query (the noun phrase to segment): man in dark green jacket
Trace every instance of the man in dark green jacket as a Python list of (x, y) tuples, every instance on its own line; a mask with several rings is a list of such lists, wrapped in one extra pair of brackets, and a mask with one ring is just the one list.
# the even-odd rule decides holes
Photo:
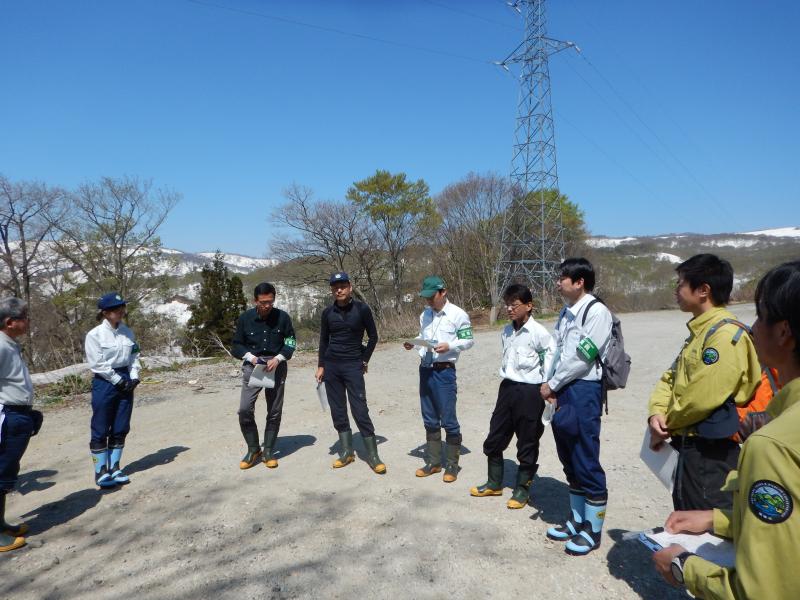
[[(281, 421), (287, 368), (287, 362), (292, 356), (296, 346), (296, 340), (291, 319), (287, 313), (274, 307), (276, 291), (271, 283), (259, 283), (254, 290), (254, 307), (240, 315), (233, 340), (232, 355), (243, 360), (243, 375), (238, 415), (242, 433), (248, 448), (240, 463), (240, 469), (248, 469), (262, 459), (267, 467), (274, 468), (279, 464), (273, 453)], [(261, 388), (249, 385), (250, 378), (257, 365), (262, 365), (267, 372), (274, 373), (274, 388), (264, 388), (267, 404), (267, 415), (263, 449), (259, 445), (259, 433), (254, 417), (254, 407)]]

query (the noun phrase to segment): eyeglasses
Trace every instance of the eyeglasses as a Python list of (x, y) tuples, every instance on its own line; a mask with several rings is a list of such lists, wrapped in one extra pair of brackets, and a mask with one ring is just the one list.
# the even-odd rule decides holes
[(257, 306), (270, 306), (274, 305), (275, 300), (268, 300), (266, 301), (256, 301)]
[(506, 309), (509, 311), (513, 311), (522, 306), (524, 306), (524, 304), (522, 303), (517, 303), (510, 305), (506, 305)]

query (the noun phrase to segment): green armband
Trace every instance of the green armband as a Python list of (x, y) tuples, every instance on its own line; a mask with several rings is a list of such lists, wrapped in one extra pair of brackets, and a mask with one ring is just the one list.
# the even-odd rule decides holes
[(456, 332), (458, 340), (465, 339), (473, 339), (472, 326), (468, 326), (458, 330)]
[(293, 349), (296, 348), (296, 341), (295, 337), (286, 337), (284, 340), (284, 344), (288, 347)]
[(585, 337), (579, 342), (577, 349), (580, 355), (588, 361), (594, 361), (597, 357), (599, 353), (598, 349), (594, 343), (589, 337)]

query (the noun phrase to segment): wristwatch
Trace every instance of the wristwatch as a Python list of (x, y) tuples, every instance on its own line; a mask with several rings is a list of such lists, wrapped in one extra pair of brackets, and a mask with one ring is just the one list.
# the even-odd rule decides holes
[(686, 560), (691, 556), (695, 556), (693, 553), (686, 551), (673, 558), (670, 567), (672, 576), (680, 585), (684, 585), (684, 569)]

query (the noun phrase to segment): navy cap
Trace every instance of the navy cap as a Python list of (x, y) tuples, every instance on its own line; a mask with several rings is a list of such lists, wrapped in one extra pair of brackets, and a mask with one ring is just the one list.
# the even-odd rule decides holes
[(103, 310), (108, 310), (120, 306), (126, 305), (125, 301), (119, 293), (115, 292), (111, 292), (102, 296), (97, 303), (98, 309)]
[(330, 275), (329, 285), (333, 285), (337, 283), (350, 282), (349, 275), (345, 272), (338, 272)]

